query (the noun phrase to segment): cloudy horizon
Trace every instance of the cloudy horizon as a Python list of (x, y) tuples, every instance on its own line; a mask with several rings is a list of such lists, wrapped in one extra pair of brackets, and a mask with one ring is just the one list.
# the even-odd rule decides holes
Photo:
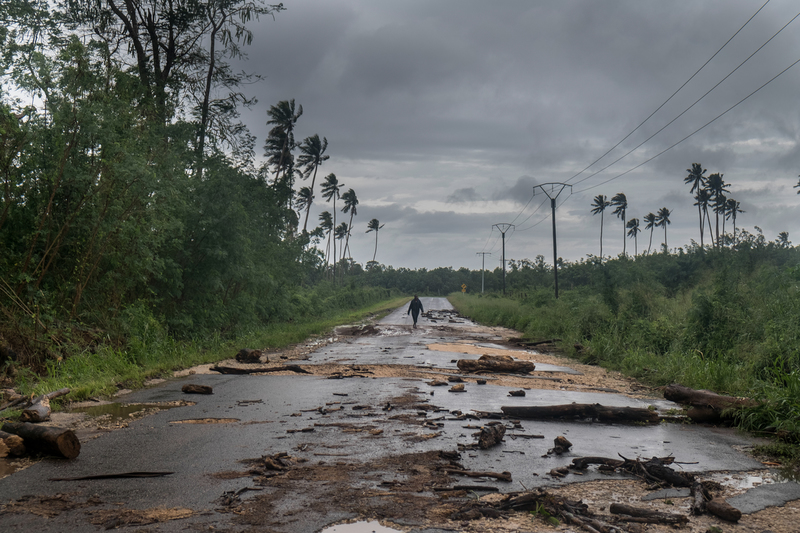
[[(330, 159), (320, 169), (321, 176), (334, 172), (347, 189), (353, 187), (360, 201), (350, 244), (353, 259), (363, 264), (372, 259), (376, 239), (365, 228), (372, 217), (381, 220), (376, 260), (388, 266), (414, 268), (456, 267), (481, 268), (481, 252), (488, 252), (486, 268), (499, 267), (501, 256), (498, 223), (514, 223), (506, 236), (506, 259), (532, 259), (540, 254), (552, 262), (550, 203), (534, 186), (554, 182), (572, 184), (557, 200), (558, 256), (573, 261), (600, 254), (600, 217), (590, 214), (594, 196), (625, 193), (629, 204), (627, 218), (640, 218), (665, 206), (672, 211), (667, 240), (671, 249), (699, 240), (697, 211), (684, 179), (693, 162), (722, 175), (744, 211), (736, 225), (753, 233), (758, 225), (770, 241), (786, 230), (791, 240), (797, 228), (800, 110), (796, 100), (800, 64), (747, 97), (800, 58), (800, 25), (796, 5), (786, 1), (763, 2), (708, 0), (685, 2), (571, 0), (560, 2), (499, 1), (490, 4), (458, 0), (388, 2), (288, 0), (282, 12), (253, 24), (255, 39), (241, 68), (264, 76), (266, 81), (248, 88), (260, 102), (244, 116), (262, 154), (268, 108), (279, 101), (293, 99), (305, 109), (294, 130), (298, 141), (315, 133), (328, 138)], [(622, 221), (605, 211), (603, 255), (615, 256), (623, 251)], [(317, 189), (311, 220), (330, 208)], [(650, 233), (643, 230), (638, 239), (639, 252), (646, 248)], [(668, 102), (669, 97), (722, 48), (720, 52)], [(652, 238), (656, 250), (664, 239), (660, 227)], [(632, 255), (635, 241), (627, 239), (627, 252)], [(609, 165), (644, 141), (640, 148)]]

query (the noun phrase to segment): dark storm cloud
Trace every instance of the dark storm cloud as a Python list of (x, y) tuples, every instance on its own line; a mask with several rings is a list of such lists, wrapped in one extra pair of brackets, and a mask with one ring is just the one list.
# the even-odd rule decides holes
[[(547, 254), (549, 214), (530, 201), (534, 184), (567, 180), (574, 188), (559, 206), (560, 256), (576, 259), (598, 251), (597, 220), (588, 212), (595, 194), (626, 193), (632, 216), (640, 217), (665, 205), (674, 210), (669, 240), (675, 247), (699, 238), (694, 204), (683, 178), (694, 161), (732, 183), (732, 195), (749, 207), (741, 220), (750, 226), (763, 223), (769, 235), (794, 224), (800, 199), (791, 188), (800, 173), (800, 111), (795, 90), (800, 80), (800, 64), (751, 97), (747, 96), (798, 58), (800, 21), (796, 21), (731, 75), (733, 70), (796, 14), (796, 5), (788, 0), (772, 0), (730, 44), (669, 102), (664, 102), (753, 15), (761, 4), (740, 0), (700, 0), (693, 2), (667, 2), (567, 0), (556, 2), (502, 0), (488, 4), (470, 0), (408, 1), (400, 2), (288, 0), (287, 11), (259, 24), (249, 60), (242, 68), (267, 76), (256, 88), (261, 105), (245, 118), (262, 145), (266, 132), (266, 108), (280, 100), (293, 98), (306, 109), (296, 128), (297, 139), (319, 132), (331, 142), (325, 172), (333, 172), (359, 195), (359, 260), (372, 259), (375, 235), (362, 233), (370, 217), (386, 224), (379, 237), (378, 261), (397, 266), (474, 265), (475, 253), (497, 242), (491, 225), (503, 221), (526, 221), (514, 237), (521, 255)], [(606, 169), (599, 171), (650, 137), (645, 144)], [(608, 246), (617, 254), (623, 247), (619, 238)], [(641, 126), (642, 121), (664, 103), (663, 107)], [(703, 97), (729, 73), (730, 77)]]

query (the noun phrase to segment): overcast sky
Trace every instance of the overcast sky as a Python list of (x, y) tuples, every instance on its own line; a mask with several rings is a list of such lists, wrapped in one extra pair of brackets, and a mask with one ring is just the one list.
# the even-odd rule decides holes
[[(495, 223), (514, 223), (506, 235), (506, 259), (535, 258), (539, 253), (552, 262), (552, 232), (549, 200), (533, 186), (556, 181), (572, 184), (557, 198), (558, 254), (569, 261), (600, 254), (600, 217), (590, 214), (593, 197), (623, 192), (629, 201), (628, 217), (642, 218), (664, 206), (673, 211), (667, 235), (670, 249), (699, 240), (698, 215), (684, 178), (693, 162), (722, 175), (744, 211), (736, 224), (752, 232), (759, 225), (769, 241), (785, 230), (800, 244), (798, 180), (800, 120), (800, 64), (793, 67), (710, 125), (702, 127), (800, 59), (800, 17), (731, 75), (732, 71), (800, 12), (797, 1), (771, 0), (726, 47), (722, 47), (762, 6), (765, 0), (495, 1), (448, 0), (406, 1), (339, 0), (286, 0), (284, 12), (255, 24), (256, 35), (244, 68), (267, 78), (251, 88), (260, 101), (245, 117), (262, 153), (269, 105), (292, 98), (305, 109), (295, 128), (297, 141), (316, 133), (329, 139), (329, 159), (320, 170), (322, 177), (332, 171), (360, 200), (351, 240), (352, 258), (363, 264), (373, 258), (375, 233), (365, 233), (368, 220), (376, 217), (384, 226), (378, 237), (377, 262), (396, 267), (482, 267), (479, 252), (487, 252), (486, 268), (500, 266), (501, 244)], [(607, 210), (605, 215), (604, 254), (617, 256), (623, 249), (623, 223)], [(721, 47), (719, 54), (638, 130), (632, 131), (696, 73)], [(317, 189), (312, 221), (322, 209), (330, 209)], [(663, 128), (658, 134), (618, 162), (601, 170)], [(640, 234), (638, 251), (648, 247), (649, 232)], [(663, 229), (653, 235), (653, 250), (663, 242)], [(727, 79), (694, 106), (686, 110), (730, 73)], [(609, 154), (585, 170), (628, 135), (632, 134)], [(646, 162), (694, 132), (694, 136)]]

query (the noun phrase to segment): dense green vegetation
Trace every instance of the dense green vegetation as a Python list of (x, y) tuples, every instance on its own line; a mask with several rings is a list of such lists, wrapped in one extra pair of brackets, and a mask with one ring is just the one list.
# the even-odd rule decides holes
[(747, 429), (775, 431), (792, 441), (800, 439), (800, 262), (800, 250), (791, 247), (783, 240), (767, 243), (763, 237), (746, 234), (734, 249), (702, 250), (698, 248), (676, 254), (655, 254), (604, 262), (594, 261), (564, 264), (558, 276), (563, 288), (557, 301), (553, 296), (552, 273), (533, 265), (514, 272), (507, 279), (513, 288), (507, 297), (491, 294), (456, 294), (450, 298), (459, 311), (482, 322), (514, 328), (533, 338), (557, 338), (565, 352), (583, 361), (617, 370), (656, 386), (677, 382), (688, 386), (765, 400), (762, 407), (741, 413), (739, 420)]

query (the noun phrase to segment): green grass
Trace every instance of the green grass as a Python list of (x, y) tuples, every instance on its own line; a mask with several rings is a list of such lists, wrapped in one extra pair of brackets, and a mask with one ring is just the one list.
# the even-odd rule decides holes
[(241, 334), (234, 340), (226, 340), (216, 337), (193, 341), (175, 341), (154, 319), (138, 326), (138, 334), (132, 335), (127, 349), (116, 349), (110, 346), (103, 346), (73, 354), (59, 361), (48, 361), (45, 374), (40, 376), (26, 369), (17, 370), (15, 380), (18, 391), (23, 394), (40, 394), (67, 387), (71, 389), (70, 395), (54, 401), (79, 401), (96, 396), (110, 396), (121, 388), (140, 388), (148, 379), (171, 376), (174, 371), (206, 363), (211, 363), (233, 357), (240, 348), (274, 349), (283, 348), (329, 332), (337, 325), (361, 322), (370, 317), (380, 317), (407, 301), (406, 297), (391, 299), (356, 310), (333, 312), (322, 318), (273, 324)]

